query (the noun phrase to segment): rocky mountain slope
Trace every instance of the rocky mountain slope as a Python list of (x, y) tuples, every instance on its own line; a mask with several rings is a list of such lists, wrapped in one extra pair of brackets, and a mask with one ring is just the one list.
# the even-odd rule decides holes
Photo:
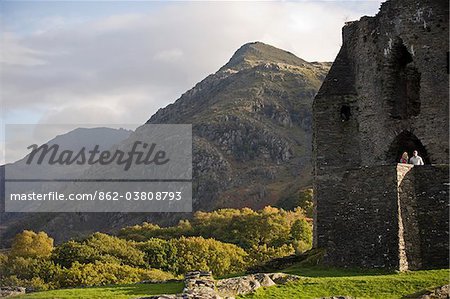
[(193, 123), (194, 146), (194, 208), (208, 210), (223, 207), (245, 207), (260, 208), (266, 205), (273, 205), (295, 195), (301, 189), (310, 184), (311, 130), (311, 107), (313, 98), (329, 68), (329, 63), (309, 63), (290, 53), (262, 43), (258, 42), (243, 45), (218, 72), (209, 76), (195, 86), (174, 103), (160, 110), (149, 119), (148, 123)]
[[(223, 207), (250, 207), (256, 209), (269, 205), (284, 205), (297, 199), (300, 191), (311, 184), (311, 114), (312, 101), (330, 67), (330, 63), (307, 62), (290, 53), (259, 42), (244, 44), (219, 71), (207, 77), (173, 103), (159, 110), (147, 122), (151, 124), (162, 123), (188, 123), (193, 125), (193, 210), (211, 210)], [(24, 228), (44, 229), (57, 240), (62, 240), (94, 231), (110, 232), (127, 225), (148, 221), (164, 224), (171, 224), (188, 215), (177, 213), (166, 214), (82, 213), (53, 213), (27, 217), (24, 221), (7, 230), (4, 236), (9, 237)]]

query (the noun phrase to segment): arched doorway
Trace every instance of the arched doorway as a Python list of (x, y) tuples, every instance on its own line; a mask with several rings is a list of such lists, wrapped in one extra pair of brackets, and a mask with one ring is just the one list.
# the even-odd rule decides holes
[(414, 150), (417, 150), (419, 154), (422, 158), (425, 164), (430, 164), (429, 156), (425, 148), (418, 138), (415, 135), (408, 131), (404, 131), (397, 135), (393, 140), (386, 155), (386, 162), (391, 164), (398, 163), (403, 152), (407, 152), (410, 158), (412, 155)]

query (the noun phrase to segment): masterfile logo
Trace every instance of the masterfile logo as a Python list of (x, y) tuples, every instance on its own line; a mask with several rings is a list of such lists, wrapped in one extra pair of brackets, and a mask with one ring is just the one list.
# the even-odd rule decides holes
[(155, 143), (149, 144), (145, 142), (135, 141), (132, 146), (131, 151), (127, 152), (119, 150), (111, 151), (107, 150), (103, 151), (99, 150), (100, 145), (95, 145), (92, 150), (88, 150), (84, 146), (77, 152), (70, 150), (59, 151), (60, 149), (59, 145), (55, 144), (50, 146), (46, 144), (39, 146), (35, 144), (29, 146), (28, 149), (32, 149), (26, 161), (28, 165), (32, 164), (36, 155), (38, 155), (36, 163), (40, 165), (48, 154), (49, 156), (48, 163), (51, 165), (57, 164), (62, 165), (70, 165), (75, 164), (80, 165), (84, 164), (93, 165), (95, 164), (106, 165), (113, 163), (120, 165), (124, 165), (124, 170), (127, 171), (131, 166), (134, 163), (138, 165), (142, 164), (147, 165), (153, 164), (156, 165), (163, 165), (169, 162), (170, 158), (166, 158), (166, 152), (163, 150), (156, 150), (157, 144)]
[[(106, 135), (98, 134), (94, 136), (67, 133), (42, 144), (29, 142), (27, 148), (30, 152), (22, 159), (5, 166), (5, 211), (11, 212), (192, 212), (192, 125), (183, 125), (146, 124), (139, 127), (126, 138), (115, 142), (105, 142)], [(14, 133), (13, 137), (24, 141), (29, 139), (26, 135), (22, 136), (17, 132), (29, 132), (39, 130), (39, 126), (27, 128), (32, 125), (8, 125), (6, 133)], [(50, 125), (42, 125), (42, 129), (48, 130)]]

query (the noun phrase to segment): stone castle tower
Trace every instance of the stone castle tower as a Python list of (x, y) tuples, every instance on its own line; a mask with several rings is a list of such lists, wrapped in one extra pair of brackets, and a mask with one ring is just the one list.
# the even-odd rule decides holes
[[(380, 11), (375, 17), (364, 17), (357, 21), (347, 23), (343, 29), (343, 45), (313, 103), (314, 135), (313, 140), (314, 190), (315, 204), (314, 247), (326, 248), (325, 263), (338, 266), (383, 267), (403, 270), (439, 267), (448, 267), (449, 247), (449, 23), (449, 4), (447, 0), (390, 0), (382, 4)], [(414, 149), (424, 158), (425, 166), (398, 164), (402, 152), (407, 151), (411, 155)]]

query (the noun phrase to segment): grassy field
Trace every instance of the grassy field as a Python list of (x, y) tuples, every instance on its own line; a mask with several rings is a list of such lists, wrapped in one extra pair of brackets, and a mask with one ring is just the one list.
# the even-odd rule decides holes
[[(358, 298), (382, 299), (398, 298), (407, 299), (422, 294), (427, 290), (449, 283), (450, 270), (446, 269), (408, 272), (404, 273), (397, 273), (373, 270), (348, 270), (313, 267), (297, 267), (286, 268), (283, 272), (303, 276), (300, 281), (282, 286), (276, 286), (259, 289), (255, 294), (238, 297), (242, 299), (283, 298), (295, 299), (318, 298), (326, 296), (350, 296)], [(120, 299), (142, 297), (151, 295), (180, 293), (184, 285), (180, 282), (171, 282), (163, 284), (139, 284), (67, 289), (33, 293), (27, 295), (13, 298), (60, 299), (91, 298), (116, 298)]]
[(380, 271), (343, 270), (337, 269), (305, 268), (296, 268), (294, 267), (282, 272), (299, 275), (303, 277), (300, 281), (282, 286), (275, 286), (257, 290), (255, 294), (239, 297), (247, 299), (278, 298), (276, 299), (291, 298), (318, 298), (328, 296), (351, 296), (357, 298), (383, 299), (394, 298), (414, 298), (414, 295), (418, 296), (426, 291), (449, 283), (450, 269), (407, 272), (405, 273), (388, 273)]
[(168, 282), (170, 283), (156, 284), (139, 284), (121, 285), (97, 287), (84, 288), (64, 289), (32, 293), (22, 296), (13, 297), (13, 298), (40, 299), (76, 299), (83, 298), (96, 299), (105, 298), (124, 299), (142, 297), (151, 295), (180, 293), (183, 288), (183, 282)]

